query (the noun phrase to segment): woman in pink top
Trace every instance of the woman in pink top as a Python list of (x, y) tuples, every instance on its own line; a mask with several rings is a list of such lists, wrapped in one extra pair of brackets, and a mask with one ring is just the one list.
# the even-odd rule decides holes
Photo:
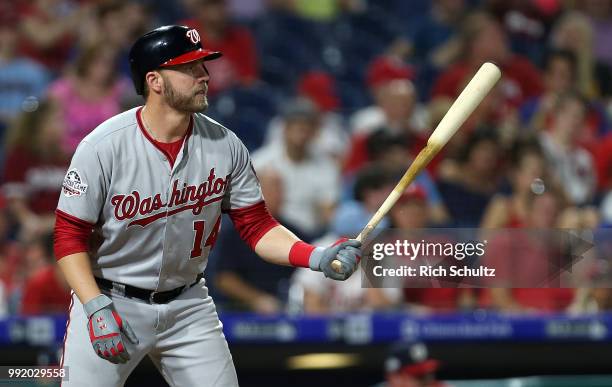
[(50, 97), (57, 101), (64, 115), (67, 126), (63, 143), (63, 149), (71, 155), (81, 140), (98, 125), (121, 111), (121, 101), (130, 90), (128, 81), (123, 78), (118, 78), (117, 59), (117, 54), (114, 49), (104, 45), (98, 44), (83, 49), (76, 61), (72, 71), (52, 84), (49, 91)]

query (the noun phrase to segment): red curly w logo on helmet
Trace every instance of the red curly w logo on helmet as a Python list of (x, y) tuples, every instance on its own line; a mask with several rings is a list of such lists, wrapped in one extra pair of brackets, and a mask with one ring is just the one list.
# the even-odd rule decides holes
[(193, 44), (196, 44), (200, 42), (200, 36), (196, 29), (191, 29), (186, 32), (186, 36), (190, 39)]

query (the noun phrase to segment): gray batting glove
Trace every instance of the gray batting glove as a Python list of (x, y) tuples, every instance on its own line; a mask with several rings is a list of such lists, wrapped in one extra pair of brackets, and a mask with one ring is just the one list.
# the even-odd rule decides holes
[(123, 320), (116, 311), (112, 301), (108, 296), (101, 294), (83, 305), (84, 310), (88, 317), (88, 330), (91, 342), (95, 352), (102, 358), (115, 364), (122, 363), (126, 363), (130, 358), (122, 339), (121, 332), (134, 344), (138, 344), (138, 339), (126, 320)]
[[(344, 238), (339, 240), (333, 245), (327, 248), (317, 247), (311, 254), (309, 260), (309, 267), (315, 271), (320, 271), (324, 273), (325, 277), (337, 280), (343, 281), (350, 277), (357, 267), (361, 256), (361, 242), (353, 239), (349, 240)], [(333, 259), (340, 261), (342, 270), (339, 274), (333, 269), (332, 264)]]

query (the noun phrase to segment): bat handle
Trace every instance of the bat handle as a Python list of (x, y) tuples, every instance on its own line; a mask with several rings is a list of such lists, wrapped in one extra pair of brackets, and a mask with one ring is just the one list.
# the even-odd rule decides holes
[[(336, 259), (334, 259), (331, 264), (332, 269), (337, 273), (341, 274), (342, 272), (342, 266), (340, 261)], [(365, 239), (372, 229), (368, 227), (366, 227), (355, 239), (361, 242)]]
[(340, 260), (334, 259), (331, 264), (332, 269), (337, 273), (341, 274), (342, 272), (342, 268)]

